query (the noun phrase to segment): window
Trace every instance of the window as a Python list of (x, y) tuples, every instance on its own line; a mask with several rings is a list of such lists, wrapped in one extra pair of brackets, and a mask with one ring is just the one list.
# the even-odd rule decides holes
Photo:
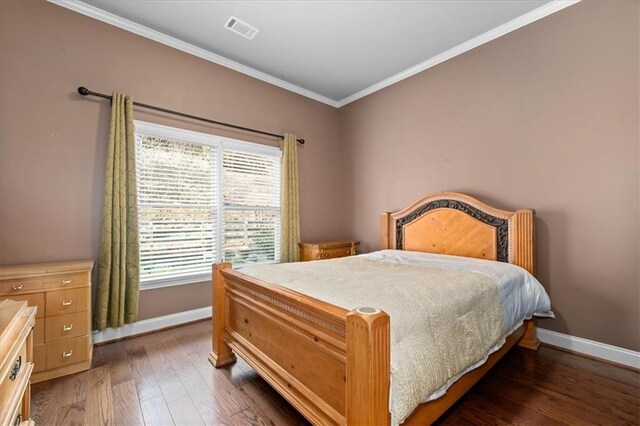
[(141, 289), (193, 282), (210, 278), (212, 263), (222, 260), (233, 263), (234, 267), (255, 263), (271, 263), (279, 261), (280, 195), (280, 151), (276, 148), (136, 121), (136, 151), (139, 221)]
[(223, 152), (223, 210), (224, 260), (237, 265), (272, 262), (279, 260), (280, 188), (280, 158), (226, 149)]

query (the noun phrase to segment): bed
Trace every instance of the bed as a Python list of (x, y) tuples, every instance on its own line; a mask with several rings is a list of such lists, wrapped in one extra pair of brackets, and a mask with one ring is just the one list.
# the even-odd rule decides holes
[[(314, 424), (384, 425), (391, 424), (430, 424), (445, 412), (515, 344), (534, 350), (539, 346), (533, 313), (544, 313), (545, 309), (532, 308), (528, 315), (516, 314), (516, 319), (494, 327), (491, 316), (492, 304), (502, 305), (500, 292), (482, 281), (483, 274), (469, 270), (443, 271), (451, 264), (482, 268), (489, 264), (493, 269), (502, 267), (531, 278), (535, 271), (534, 211), (525, 209), (512, 212), (496, 209), (464, 194), (443, 193), (426, 197), (399, 211), (381, 214), (381, 252), (349, 258), (233, 270), (228, 262), (213, 265), (213, 340), (210, 361), (217, 368), (235, 361), (237, 353), (293, 405)], [(456, 362), (472, 362), (464, 368), (448, 364), (435, 368), (447, 369), (449, 376), (434, 385), (425, 398), (413, 389), (405, 391), (401, 378), (413, 372), (406, 365), (430, 351), (445, 330), (433, 329), (429, 347), (419, 346), (420, 334), (403, 336), (401, 352), (398, 336), (403, 304), (418, 322), (423, 314), (428, 322), (435, 319), (427, 314), (438, 305), (422, 310), (415, 307), (432, 298), (406, 297), (421, 291), (420, 282), (413, 277), (432, 276), (437, 284), (432, 290), (446, 286), (441, 275), (447, 273), (457, 280), (470, 279), (463, 291), (453, 292), (451, 297), (463, 305), (464, 328), (477, 327), (493, 340), (481, 343), (488, 348), (475, 348), (478, 340), (465, 344), (483, 355), (481, 359), (463, 357)], [(393, 294), (405, 292), (405, 300), (399, 303), (384, 294), (386, 279), (394, 280)], [(371, 284), (369, 292), (351, 291), (349, 282), (353, 277), (355, 289), (357, 273), (360, 281)], [(324, 282), (324, 286), (307, 287), (309, 281)], [(360, 300), (374, 302), (378, 306), (360, 305)], [(403, 401), (404, 394), (412, 395), (413, 401)], [(476, 280), (478, 287), (478, 295), (472, 295)], [(407, 340), (415, 345), (404, 349)], [(424, 384), (414, 379), (415, 387)], [(548, 298), (542, 289), (541, 299)], [(341, 280), (345, 286), (335, 286)]]

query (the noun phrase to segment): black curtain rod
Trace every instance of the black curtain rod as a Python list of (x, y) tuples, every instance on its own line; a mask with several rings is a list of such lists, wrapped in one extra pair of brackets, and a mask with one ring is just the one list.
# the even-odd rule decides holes
[[(137, 102), (134, 101), (132, 105), (149, 109), (179, 116), (212, 124), (223, 126), (273, 137), (280, 138), (284, 138), (284, 136), (259, 130), (213, 120), (188, 114), (167, 109), (150, 105)], [(83, 96), (94, 96), (106, 99), (112, 100), (112, 96), (91, 91), (84, 87), (78, 87), (77, 92)], [(303, 144), (305, 143), (305, 139), (297, 139), (298, 143)]]

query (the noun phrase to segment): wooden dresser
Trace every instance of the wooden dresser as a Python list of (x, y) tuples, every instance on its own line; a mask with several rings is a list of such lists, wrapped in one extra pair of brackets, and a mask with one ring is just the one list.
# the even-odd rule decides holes
[(32, 424), (29, 419), (30, 413), (30, 379), (34, 366), (33, 361), (32, 343), (33, 337), (32, 330), (35, 324), (36, 307), (28, 307), (27, 302), (4, 299), (0, 301), (0, 425), (25, 425)]
[(318, 260), (336, 258), (354, 255), (357, 254), (357, 248), (360, 242), (358, 241), (331, 241), (329, 242), (307, 243), (299, 243), (300, 251), (300, 260), (303, 261)]
[(34, 371), (32, 377), (34, 383), (89, 369), (91, 364), (92, 349), (91, 332), (91, 275), (93, 260), (83, 261), (60, 262), (9, 266), (0, 266), (0, 299), (7, 298), (14, 300), (26, 301), (28, 305), (38, 307), (33, 331), (33, 353)]

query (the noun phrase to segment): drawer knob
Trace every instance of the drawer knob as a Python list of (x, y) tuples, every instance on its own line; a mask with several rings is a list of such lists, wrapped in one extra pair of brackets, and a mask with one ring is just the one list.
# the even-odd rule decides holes
[(63, 351), (62, 356), (63, 358), (67, 358), (71, 356), (72, 356), (73, 352), (73, 350), (69, 351), (70, 352)]
[(10, 373), (9, 378), (11, 381), (15, 380), (20, 370), (22, 362), (22, 359), (21, 354), (15, 361)]
[(18, 291), (23, 289), (24, 285), (22, 284), (14, 284), (12, 287), (12, 289)]
[(62, 279), (62, 285), (66, 285), (71, 284), (72, 280), (73, 279)]
[(71, 305), (73, 301), (71, 300), (63, 300), (62, 302), (62, 306), (69, 306)]
[(67, 325), (63, 325), (62, 329), (63, 329), (64, 332), (67, 332), (72, 330), (73, 328), (73, 324), (69, 324)]

